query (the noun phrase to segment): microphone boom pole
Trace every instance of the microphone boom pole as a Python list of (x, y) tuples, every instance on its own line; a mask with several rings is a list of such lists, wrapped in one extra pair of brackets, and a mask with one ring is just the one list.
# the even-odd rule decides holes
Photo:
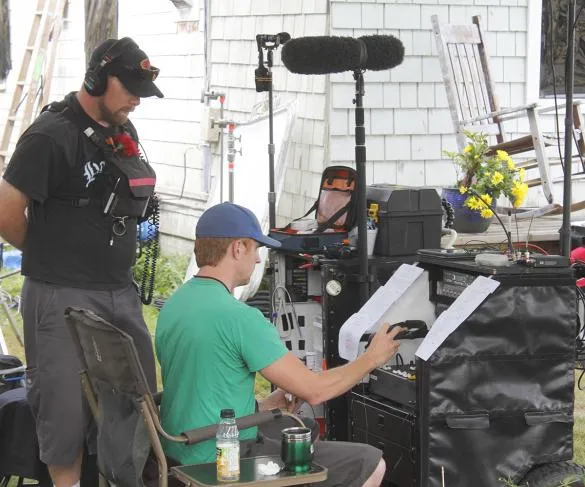
[(353, 74), (356, 84), (356, 89), (354, 102), (355, 106), (355, 159), (357, 175), (357, 208), (358, 242), (359, 276), (359, 289), (360, 305), (364, 305), (369, 298), (369, 278), (367, 244), (367, 223), (366, 200), (366, 168), (365, 121), (363, 104), (364, 84), (363, 71), (360, 69), (356, 69)]

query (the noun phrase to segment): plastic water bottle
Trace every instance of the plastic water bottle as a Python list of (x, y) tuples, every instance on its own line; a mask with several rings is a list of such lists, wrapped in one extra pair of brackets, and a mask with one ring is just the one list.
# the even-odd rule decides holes
[(216, 455), (217, 477), (217, 481), (235, 481), (239, 480), (240, 474), (240, 453), (239, 432), (235, 420), (235, 414), (233, 409), (221, 409), (219, 426), (216, 437)]

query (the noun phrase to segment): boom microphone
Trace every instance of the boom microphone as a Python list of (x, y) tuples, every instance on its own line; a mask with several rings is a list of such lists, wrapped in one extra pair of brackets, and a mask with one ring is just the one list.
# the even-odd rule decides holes
[(404, 48), (400, 40), (392, 36), (386, 35), (370, 35), (356, 39), (349, 37), (321, 36), (305, 37), (290, 40), (284, 46), (282, 52), (282, 59), (283, 63), (289, 71), (299, 74), (327, 74), (360, 69), (381, 70), (393, 68), (402, 62), (404, 55)]
[(390, 35), (371, 35), (358, 38), (366, 44), (367, 58), (365, 69), (376, 71), (394, 68), (403, 62), (404, 54), (404, 47), (401, 41), (395, 37)]
[(322, 74), (342, 72), (359, 67), (365, 60), (365, 46), (355, 39), (347, 37), (313, 36), (293, 39), (284, 45), (281, 56), (283, 63), (289, 71), (299, 74)]

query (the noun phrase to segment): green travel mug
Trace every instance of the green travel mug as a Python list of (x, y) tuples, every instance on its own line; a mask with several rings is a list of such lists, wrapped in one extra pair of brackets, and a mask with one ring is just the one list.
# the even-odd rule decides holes
[(285, 470), (296, 472), (307, 472), (311, 466), (313, 455), (313, 446), (311, 442), (311, 429), (304, 427), (292, 427), (282, 430), (281, 454), (281, 458), (285, 466)]

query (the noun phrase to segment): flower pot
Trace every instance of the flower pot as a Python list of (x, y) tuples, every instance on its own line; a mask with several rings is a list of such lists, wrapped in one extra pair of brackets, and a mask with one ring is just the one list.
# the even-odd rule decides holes
[[(483, 218), (479, 211), (472, 210), (465, 206), (464, 203), (468, 196), (467, 194), (461, 194), (458, 188), (442, 188), (442, 197), (448, 201), (453, 207), (455, 215), (454, 230), (460, 233), (483, 233), (488, 229), (494, 217), (488, 218)], [(495, 201), (492, 201), (491, 210), (495, 210)]]

